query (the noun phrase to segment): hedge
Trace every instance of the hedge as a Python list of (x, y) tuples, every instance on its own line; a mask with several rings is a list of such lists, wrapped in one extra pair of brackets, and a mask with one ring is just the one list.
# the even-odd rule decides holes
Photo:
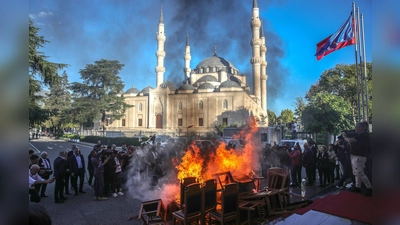
[(80, 141), (92, 143), (96, 143), (100, 140), (102, 144), (107, 146), (110, 145), (114, 144), (121, 147), (122, 143), (126, 143), (127, 145), (140, 146), (140, 143), (148, 139), (147, 137), (142, 137), (142, 141), (139, 141), (139, 138), (137, 138), (131, 137), (133, 138), (125, 137), (115, 137), (115, 138), (96, 136), (82, 136), (80, 139)]

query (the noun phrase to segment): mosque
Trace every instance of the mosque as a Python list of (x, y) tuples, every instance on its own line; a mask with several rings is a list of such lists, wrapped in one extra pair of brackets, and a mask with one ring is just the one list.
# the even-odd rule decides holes
[[(253, 0), (252, 15), (250, 26), (252, 34), (250, 45), (253, 56), (249, 59), (252, 66), (253, 91), (246, 85), (246, 76), (240, 73), (230, 61), (218, 55), (214, 47), (214, 55), (203, 60), (193, 69), (190, 68), (191, 57), (189, 37), (186, 37), (186, 46), (184, 52), (183, 74), (182, 85), (177, 87), (169, 81), (164, 81), (164, 74), (166, 70), (164, 66), (164, 59), (166, 55), (164, 48), (166, 37), (164, 30), (163, 12), (161, 8), (156, 38), (158, 47), (156, 52), (157, 62), (155, 69), (156, 77), (156, 88), (148, 86), (141, 91), (133, 87), (129, 89), (123, 94), (126, 103), (135, 106), (127, 109), (124, 116), (118, 120), (106, 120), (106, 129), (133, 130), (141, 130), (175, 132), (180, 129), (185, 132), (188, 128), (196, 132), (213, 132), (215, 125), (223, 123), (230, 124), (245, 124), (250, 115), (254, 115), (257, 119), (267, 115), (267, 79), (266, 70), (267, 64), (265, 39), (261, 21), (259, 17), (259, 11), (257, 0)], [(264, 126), (269, 125), (267, 120)]]

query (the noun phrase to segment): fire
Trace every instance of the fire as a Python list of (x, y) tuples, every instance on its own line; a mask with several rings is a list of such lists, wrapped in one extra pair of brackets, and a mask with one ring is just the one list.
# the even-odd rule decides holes
[(193, 143), (187, 150), (185, 154), (182, 158), (182, 162), (177, 166), (176, 167), (178, 170), (178, 179), (181, 180), (186, 177), (197, 177), (199, 181), (203, 182), (202, 176), (203, 164), (204, 160), (200, 153), (200, 149), (196, 146)]
[[(258, 129), (256, 126), (255, 120), (250, 120), (250, 127), (243, 130), (246, 130), (239, 135), (241, 137), (233, 137), (235, 138), (244, 140), (246, 144), (242, 150), (230, 149), (232, 150), (226, 150), (226, 144), (223, 142), (218, 146), (214, 154), (207, 156), (202, 155), (200, 149), (193, 144), (188, 149), (182, 159), (182, 162), (176, 167), (178, 170), (178, 179), (182, 179), (186, 177), (197, 177), (199, 182), (202, 183), (207, 179), (211, 179), (213, 174), (221, 172), (230, 171), (233, 173), (249, 174), (258, 169), (258, 161), (259, 159), (257, 150), (259, 147), (257, 141), (254, 140), (254, 136)], [(208, 156), (208, 160), (204, 159)]]

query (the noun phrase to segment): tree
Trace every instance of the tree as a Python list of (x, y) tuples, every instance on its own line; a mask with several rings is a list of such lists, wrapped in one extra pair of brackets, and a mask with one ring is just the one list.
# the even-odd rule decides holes
[(306, 103), (304, 98), (300, 95), (300, 96), (296, 98), (294, 114), (295, 115), (298, 117), (301, 117), (303, 111), (306, 106)]
[(292, 122), (293, 120), (294, 122), (294, 114), (292, 110), (288, 109), (283, 109), (285, 110), (282, 110), (280, 115), (277, 120), (278, 120), (279, 123), (283, 124), (287, 124)]
[(267, 110), (268, 120), (269, 126), (275, 126), (277, 122), (277, 118), (275, 113), (272, 111), (268, 109)]
[(70, 112), (71, 106), (71, 95), (69, 91), (69, 87), (68, 76), (65, 70), (62, 75), (59, 83), (55, 83), (51, 86), (49, 95), (48, 93), (46, 98), (45, 103), (44, 109), (48, 110), (50, 116), (47, 122), (48, 127), (52, 127), (54, 131), (55, 130), (59, 130), (67, 124), (71, 122)]
[(93, 121), (100, 119), (104, 128), (106, 119), (111, 121), (114, 119), (120, 119), (124, 114), (127, 108), (132, 106), (124, 102), (124, 97), (119, 93), (122, 93), (124, 85), (118, 74), (124, 65), (120, 64), (118, 60), (108, 60), (102, 59), (92, 64), (88, 64), (85, 68), (80, 70), (81, 78), (84, 83), (73, 82), (71, 86), (73, 93), (74, 101), (73, 108), (76, 120), (82, 123), (85, 121)]
[(50, 43), (42, 36), (38, 36), (39, 28), (35, 27), (31, 19), (29, 19), (29, 121), (30, 125), (39, 124), (47, 119), (46, 115), (46, 111), (41, 108), (38, 103), (43, 97), (36, 95), (42, 89), (41, 84), (49, 86), (53, 85), (55, 83), (59, 82), (58, 70), (68, 66), (67, 64), (55, 63), (47, 61), (48, 56), (45, 56), (44, 53), (39, 51), (39, 48), (44, 47), (45, 43)]
[(335, 95), (325, 92), (320, 92), (322, 93), (317, 93), (311, 98), (309, 103), (304, 109), (301, 117), (304, 128), (307, 132), (314, 133), (326, 133), (337, 134), (344, 130), (352, 129), (353, 125), (352, 124), (351, 111), (350, 104), (343, 97)]
[[(305, 97), (309, 102), (317, 93), (324, 92), (334, 95), (341, 96), (345, 101), (350, 103), (351, 114), (353, 119), (354, 124), (357, 120), (357, 110), (358, 106), (357, 99), (357, 92), (356, 81), (355, 64), (349, 65), (343, 64), (339, 64), (332, 68), (323, 72), (317, 84), (311, 86)], [(372, 122), (372, 63), (367, 63), (366, 70), (367, 68), (368, 95), (369, 97), (369, 121)]]

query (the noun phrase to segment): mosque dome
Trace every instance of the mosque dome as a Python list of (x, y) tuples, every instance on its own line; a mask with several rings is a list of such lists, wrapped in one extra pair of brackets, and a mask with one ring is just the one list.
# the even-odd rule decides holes
[(220, 88), (240, 88), (239, 84), (235, 82), (230, 80), (225, 80), (227, 81), (222, 82), (220, 86)]
[(133, 87), (129, 89), (124, 93), (127, 94), (138, 94), (140, 91), (136, 88)]
[(197, 82), (218, 82), (217, 78), (213, 77), (215, 76), (210, 75), (206, 75), (197, 80)]
[(194, 90), (195, 89), (192, 85), (188, 84), (184, 84), (178, 89), (181, 90)]
[(217, 72), (221, 70), (233, 74), (237, 74), (239, 73), (238, 69), (235, 68), (233, 64), (224, 58), (220, 57), (215, 54), (214, 56), (206, 58), (198, 64), (194, 70), (196, 73), (200, 73), (200, 74), (204, 73)]
[(144, 96), (145, 95), (149, 94), (150, 89), (152, 89), (152, 87), (148, 86), (144, 88), (141, 92)]
[(160, 87), (166, 89), (164, 88), (169, 88), (170, 90), (175, 91), (177, 89), (175, 85), (171, 82), (169, 81), (167, 81), (165, 82), (161, 84), (160, 83)]
[(213, 85), (210, 83), (205, 83), (201, 84), (198, 88), (199, 89), (214, 89), (215, 88), (214, 85)]

